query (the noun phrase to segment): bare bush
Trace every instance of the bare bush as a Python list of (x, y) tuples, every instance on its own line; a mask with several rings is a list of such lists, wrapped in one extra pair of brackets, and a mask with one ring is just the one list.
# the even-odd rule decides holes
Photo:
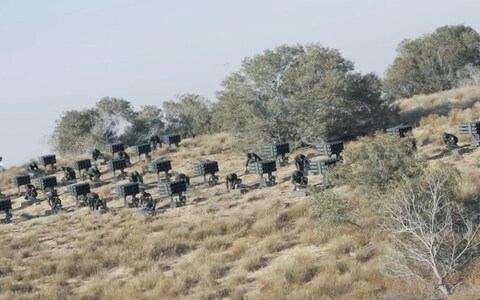
[(458, 83), (458, 87), (468, 86), (479, 85), (480, 83), (480, 67), (470, 64), (466, 66), (459, 73), (458, 77), (462, 78)]
[(386, 226), (391, 235), (392, 248), (382, 272), (386, 276), (409, 278), (413, 277), (430, 284), (445, 297), (460, 283), (456, 275), (465, 266), (467, 262), (478, 254), (480, 224), (477, 219), (466, 213), (456, 201), (459, 197), (458, 192), (458, 175), (456, 170), (441, 164), (427, 168), (421, 178), (404, 178), (403, 182), (394, 190), (386, 206), (388, 219)]

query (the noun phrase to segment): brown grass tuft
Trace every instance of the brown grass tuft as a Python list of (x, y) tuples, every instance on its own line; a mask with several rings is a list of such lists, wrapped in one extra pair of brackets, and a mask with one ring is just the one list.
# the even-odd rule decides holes
[[(168, 209), (169, 199), (160, 197), (157, 187), (149, 190), (165, 210), (153, 217), (146, 218), (137, 214), (135, 210), (122, 208), (123, 200), (116, 197), (113, 187), (117, 182), (96, 189), (101, 197), (110, 199), (111, 212), (102, 215), (90, 213), (87, 208), (73, 209), (74, 202), (63, 187), (58, 188), (71, 212), (49, 217), (42, 216), (48, 205), (44, 202), (15, 212), (15, 224), (0, 225), (0, 299), (240, 299), (412, 299), (429, 295), (427, 287), (422, 284), (386, 279), (378, 271), (382, 261), (382, 246), (385, 241), (385, 235), (378, 231), (376, 212), (364, 211), (358, 223), (362, 228), (348, 224), (327, 229), (319, 227), (307, 204), (308, 199), (290, 197), (291, 183), (281, 181), (274, 187), (253, 190), (244, 195), (226, 193), (223, 183), (215, 187), (189, 189), (187, 193), (187, 207)], [(414, 131), (421, 152), (431, 155), (442, 149), (440, 136), (443, 131), (456, 132), (456, 123), (473, 119), (480, 115), (480, 86), (398, 101), (404, 118), (420, 115), (419, 126)], [(231, 135), (224, 133), (182, 140), (180, 148), (162, 148), (153, 153), (153, 159), (167, 158), (173, 161), (173, 173), (183, 172), (191, 175), (192, 163), (200, 159), (216, 159), (219, 163), (221, 180), (228, 173), (244, 169), (244, 155), (236, 152), (236, 142)], [(479, 153), (473, 151), (459, 157), (447, 156), (438, 159), (457, 165), (462, 175), (462, 194), (465, 201), (478, 198), (477, 168), (480, 164)], [(12, 194), (9, 177), (23, 172), (23, 168), (12, 168), (0, 174), (1, 190)], [(467, 283), (479, 285), (478, 264), (473, 264), (464, 277)], [(358, 201), (356, 193), (346, 187), (338, 189), (338, 193), (355, 206)], [(294, 169), (292, 165), (278, 169), (277, 178), (289, 176)], [(253, 185), (259, 181), (257, 175), (241, 175), (245, 184)], [(458, 299), (476, 294), (467, 288), (458, 292)], [(144, 170), (145, 165), (134, 158), (132, 169)], [(157, 177), (153, 174), (145, 174), (146, 181), (153, 184)], [(312, 160), (321, 159), (311, 150), (305, 150)], [(13, 197), (14, 207), (18, 207), (21, 199)], [(199, 183), (202, 179), (192, 176), (192, 183)], [(318, 182), (322, 178), (311, 176), (311, 182)], [(24, 219), (16, 218), (22, 214), (30, 216)]]

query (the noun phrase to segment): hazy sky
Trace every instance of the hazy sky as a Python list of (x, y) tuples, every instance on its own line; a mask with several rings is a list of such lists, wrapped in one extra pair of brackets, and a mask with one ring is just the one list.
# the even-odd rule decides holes
[(224, 77), (239, 68), (242, 59), (281, 44), (316, 43), (339, 49), (345, 57), (354, 61), (357, 70), (382, 74), (395, 55), (396, 46), (402, 39), (415, 37), (443, 25), (466, 24), (480, 32), (480, 1), (412, 0), (405, 1), (369, 0), (288, 1), (284, 0), (202, 1), (162, 1), (90, 0), (74, 1), (46, 0), (42, 1), (0, 0), (0, 152), (6, 165), (19, 164), (29, 159), (51, 153), (46, 142), (52, 131), (57, 118), (63, 111), (90, 107), (104, 96), (124, 97), (138, 108), (146, 103), (158, 105), (180, 93), (196, 93), (212, 98)]

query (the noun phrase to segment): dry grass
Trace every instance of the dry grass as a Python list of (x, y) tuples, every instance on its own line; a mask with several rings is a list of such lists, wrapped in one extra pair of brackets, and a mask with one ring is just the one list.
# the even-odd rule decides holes
[[(12, 177), (20, 175), (24, 173), (24, 168), (20, 167), (14, 167), (16, 168), (11, 168), (0, 171), (0, 187), (7, 187), (10, 185)], [(0, 190), (1, 192), (1, 188)]]
[[(273, 187), (252, 191), (243, 195), (227, 194), (223, 185), (188, 191), (186, 207), (166, 211), (148, 219), (138, 216), (131, 210), (120, 208), (124, 200), (115, 198), (112, 184), (95, 190), (103, 197), (114, 198), (108, 205), (115, 210), (106, 214), (91, 214), (86, 207), (56, 216), (42, 217), (47, 204), (22, 209), (14, 214), (27, 213), (37, 218), (0, 226), (0, 283), (0, 299), (253, 299), (412, 299), (426, 293), (423, 285), (385, 279), (379, 273), (384, 237), (368, 219), (358, 221), (363, 229), (347, 225), (331, 229), (319, 228), (308, 209), (306, 198), (290, 198), (291, 184), (287, 181)], [(243, 157), (233, 149), (234, 141), (229, 134), (199, 137), (182, 141), (180, 148), (163, 148), (155, 152), (154, 158), (166, 157), (172, 160), (174, 172), (191, 173), (191, 164), (201, 158), (219, 160), (221, 180), (227, 173), (243, 170)], [(466, 179), (462, 190), (465, 198), (472, 198), (478, 191), (478, 171), (470, 166), (479, 159), (475, 153), (471, 153), (456, 162), (452, 157), (442, 158), (448, 162), (455, 162)], [(444, 120), (430, 115), (422, 119), (414, 134), (436, 134), (439, 127), (448, 129), (471, 112), (451, 112)], [(1, 189), (13, 194), (9, 186), (9, 177), (19, 170), (8, 170), (0, 176)], [(434, 106), (450, 97), (438, 95), (415, 99)], [(477, 268), (473, 265), (466, 278), (473, 284), (479, 284)], [(243, 183), (253, 184), (258, 181), (257, 175), (243, 175)], [(291, 174), (294, 166), (279, 169), (278, 179)], [(159, 206), (166, 205), (169, 199), (160, 198), (155, 188), (151, 193), (160, 200)], [(355, 195), (347, 190), (340, 190), (350, 201), (355, 201)], [(157, 175), (148, 174), (143, 178), (148, 182), (154, 182)], [(63, 194), (66, 204), (71, 206), (75, 201)], [(141, 169), (143, 165), (134, 158), (134, 169)], [(14, 206), (18, 207), (21, 199), (13, 196)], [(460, 295), (472, 295), (471, 290), (463, 290)], [(474, 90), (463, 91), (469, 98)], [(201, 178), (192, 178), (193, 183), (199, 183)], [(422, 150), (431, 151), (427, 146), (421, 146)], [(107, 174), (104, 179), (111, 180), (111, 175)]]
[[(401, 110), (401, 115), (405, 122), (413, 123), (417, 123), (418, 127), (414, 133), (419, 145), (427, 145), (431, 144), (438, 147), (442, 145), (441, 134), (447, 132), (458, 135), (458, 124), (464, 122), (477, 120), (480, 116), (480, 86), (471, 86), (440, 93), (429, 95), (416, 96), (412, 98), (399, 100), (396, 103)], [(468, 137), (464, 136), (459, 136), (461, 142), (468, 142)]]
[(422, 108), (431, 109), (445, 104), (460, 105), (469, 101), (474, 100), (476, 101), (480, 95), (480, 86), (470, 86), (428, 95), (421, 95), (415, 96), (411, 98), (397, 100), (396, 103), (402, 111), (407, 111), (415, 109)]

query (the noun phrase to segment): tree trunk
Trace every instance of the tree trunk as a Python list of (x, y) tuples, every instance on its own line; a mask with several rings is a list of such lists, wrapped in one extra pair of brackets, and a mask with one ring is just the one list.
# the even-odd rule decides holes
[(442, 292), (442, 293), (445, 297), (446, 300), (447, 296), (448, 298), (449, 292), (446, 286), (442, 283), (440, 283), (437, 288), (438, 288), (438, 290)]
[(444, 278), (446, 277), (442, 277), (439, 272), (435, 265), (433, 268), (432, 266), (432, 271), (433, 271), (438, 281), (437, 289), (442, 292), (442, 293), (446, 300), (447, 296), (448, 298), (449, 292), (446, 285), (445, 286)]

